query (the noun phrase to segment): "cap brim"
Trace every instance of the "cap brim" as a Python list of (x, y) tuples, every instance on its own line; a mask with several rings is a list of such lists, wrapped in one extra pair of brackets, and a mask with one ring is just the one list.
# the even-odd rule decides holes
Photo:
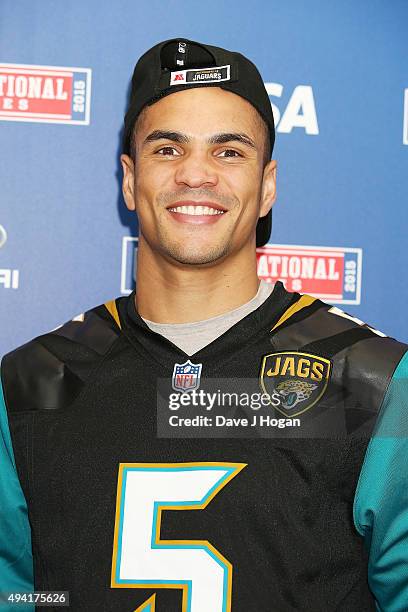
[(272, 226), (272, 211), (270, 210), (268, 214), (264, 217), (260, 218), (257, 224), (256, 231), (256, 247), (261, 247), (268, 243), (271, 234)]

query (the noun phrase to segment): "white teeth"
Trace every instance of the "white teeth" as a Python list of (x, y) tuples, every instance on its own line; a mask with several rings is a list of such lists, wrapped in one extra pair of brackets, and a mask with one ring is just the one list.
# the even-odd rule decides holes
[(194, 206), (191, 205), (187, 206), (180, 206), (173, 208), (168, 209), (173, 212), (177, 212), (182, 214), (195, 215), (213, 215), (222, 214), (225, 212), (214, 208), (206, 206)]

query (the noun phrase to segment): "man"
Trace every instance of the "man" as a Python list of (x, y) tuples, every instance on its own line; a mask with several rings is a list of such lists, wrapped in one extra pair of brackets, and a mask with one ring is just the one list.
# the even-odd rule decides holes
[[(275, 137), (271, 105), (258, 70), (249, 60), (237, 53), (181, 38), (161, 42), (145, 53), (136, 64), (124, 132), (123, 193), (127, 207), (137, 214), (140, 228), (135, 292), (100, 306), (6, 355), (2, 362), (3, 404), (2, 421), (0, 590), (69, 591), (73, 611), (105, 610), (174, 612), (327, 611), (408, 610), (408, 537), (406, 456), (408, 449), (404, 427), (408, 364), (407, 347), (312, 297), (287, 292), (279, 281), (273, 286), (258, 281), (256, 270), (256, 248), (269, 240), (272, 207), (276, 196), (276, 161), (270, 159)], [(174, 417), (185, 433), (176, 434), (156, 392), (161, 378), (188, 397), (212, 378), (242, 384), (251, 380), (269, 398), (264, 417), (299, 417), (300, 428), (283, 432), (243, 423), (252, 409), (236, 409), (235, 433), (217, 432), (210, 417), (191, 434), (189, 419)]]

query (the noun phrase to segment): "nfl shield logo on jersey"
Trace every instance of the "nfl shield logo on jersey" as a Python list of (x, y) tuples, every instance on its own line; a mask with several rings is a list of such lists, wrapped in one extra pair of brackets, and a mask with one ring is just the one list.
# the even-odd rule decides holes
[(202, 364), (193, 364), (189, 359), (185, 363), (181, 364), (176, 363), (174, 366), (172, 380), (172, 386), (174, 390), (184, 392), (191, 391), (198, 388), (200, 384), (200, 379), (202, 367)]

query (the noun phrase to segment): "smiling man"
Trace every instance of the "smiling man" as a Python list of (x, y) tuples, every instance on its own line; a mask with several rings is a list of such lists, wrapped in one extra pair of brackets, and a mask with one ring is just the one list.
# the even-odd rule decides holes
[[(121, 155), (124, 174), (124, 195), (128, 208), (137, 212), (140, 230), (138, 252), (137, 302), (139, 314), (153, 321), (176, 323), (207, 319), (242, 305), (257, 294), (259, 282), (256, 272), (255, 229), (259, 218), (268, 214), (275, 198), (276, 161), (270, 160), (270, 134), (260, 115), (249, 102), (235, 94), (217, 87), (196, 88), (175, 92), (146, 107), (139, 117), (133, 130), (129, 156)], [(160, 291), (161, 300), (151, 300)]]
[[(346, 314), (310, 296), (287, 292), (281, 282), (271, 286), (257, 278), (256, 249), (270, 239), (272, 206), (276, 197), (276, 161), (271, 159), (275, 136), (271, 104), (257, 67), (241, 54), (179, 37), (156, 44), (139, 59), (133, 75), (131, 96), (125, 119), (122, 161), (124, 200), (139, 222), (136, 289), (129, 295), (101, 305), (4, 356), (1, 370), (3, 391), (0, 414), (0, 586), (6, 611), (15, 609), (6, 591), (68, 591), (72, 610), (84, 612), (104, 610), (165, 612), (368, 611), (402, 612), (408, 610), (407, 385), (407, 347)], [(209, 392), (213, 380), (239, 391), (252, 391), (252, 404), (223, 405), (221, 391)]]

